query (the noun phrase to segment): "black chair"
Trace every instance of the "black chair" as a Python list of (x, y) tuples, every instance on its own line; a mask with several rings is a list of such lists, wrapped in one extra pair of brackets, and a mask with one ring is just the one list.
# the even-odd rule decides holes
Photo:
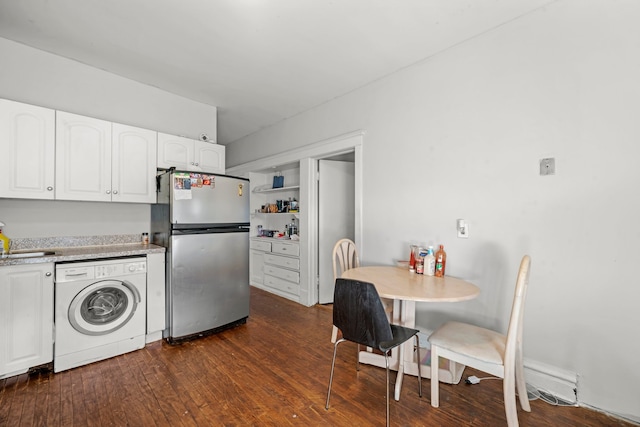
[[(328, 410), (338, 344), (345, 341), (349, 341), (362, 345), (380, 350), (385, 355), (386, 369), (386, 424), (389, 425), (389, 352), (414, 336), (416, 340), (416, 348), (419, 348), (418, 330), (390, 324), (379, 296), (373, 284), (361, 281), (338, 278), (335, 285), (333, 308), (333, 324), (342, 331), (342, 338), (335, 343), (326, 406)], [(422, 396), (420, 365), (418, 363), (418, 376), (419, 396)]]

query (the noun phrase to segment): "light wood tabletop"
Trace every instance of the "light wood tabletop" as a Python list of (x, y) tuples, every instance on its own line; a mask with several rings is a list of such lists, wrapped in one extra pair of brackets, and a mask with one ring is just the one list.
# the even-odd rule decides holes
[(407, 301), (428, 302), (459, 302), (473, 299), (479, 295), (480, 289), (475, 285), (464, 280), (448, 276), (440, 277), (430, 276), (411, 272), (407, 269), (391, 266), (370, 266), (354, 268), (346, 271), (340, 277), (373, 283), (380, 297)]

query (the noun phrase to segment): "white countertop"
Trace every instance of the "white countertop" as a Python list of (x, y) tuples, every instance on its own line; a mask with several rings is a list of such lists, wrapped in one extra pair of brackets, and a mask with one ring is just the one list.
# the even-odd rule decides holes
[(62, 248), (47, 248), (42, 251), (54, 252), (54, 254), (37, 257), (17, 258), (0, 258), (0, 266), (31, 264), (39, 263), (75, 261), (79, 261), (95, 259), (112, 258), (129, 256), (144, 255), (152, 253), (165, 253), (165, 247), (152, 244), (145, 245), (140, 243), (132, 244), (106, 245)]

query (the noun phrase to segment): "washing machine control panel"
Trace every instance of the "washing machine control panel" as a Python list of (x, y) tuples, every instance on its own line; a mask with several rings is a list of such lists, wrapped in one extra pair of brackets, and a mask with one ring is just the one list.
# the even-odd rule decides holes
[(126, 263), (116, 264), (99, 265), (95, 266), (95, 278), (105, 278), (117, 276), (125, 276), (129, 274), (137, 274), (146, 272), (146, 264), (145, 260), (140, 262), (130, 262)]
[(105, 279), (106, 278), (136, 274), (142, 274), (146, 273), (146, 258), (133, 258), (129, 260), (120, 259), (116, 260), (67, 264), (60, 264), (56, 266), (56, 282), (59, 283), (83, 280)]

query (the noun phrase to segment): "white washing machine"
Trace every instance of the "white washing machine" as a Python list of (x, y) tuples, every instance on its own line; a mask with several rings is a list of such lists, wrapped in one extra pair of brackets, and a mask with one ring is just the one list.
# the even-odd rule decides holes
[(98, 261), (90, 261), (56, 265), (55, 296), (55, 323), (54, 372), (58, 372), (143, 348), (145, 344), (146, 320), (146, 257), (137, 257)]

